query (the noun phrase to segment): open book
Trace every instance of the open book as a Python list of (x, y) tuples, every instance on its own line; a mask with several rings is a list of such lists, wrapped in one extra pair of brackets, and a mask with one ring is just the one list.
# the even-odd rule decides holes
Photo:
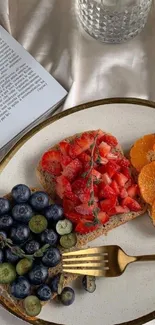
[(61, 102), (67, 94), (66, 90), (28, 53), (1, 25), (0, 28), (0, 150), (5, 148), (6, 144), (10, 144), (12, 139), (16, 140), (20, 135), (27, 132), (31, 128), (42, 120), (55, 110), (56, 106), (59, 106)]

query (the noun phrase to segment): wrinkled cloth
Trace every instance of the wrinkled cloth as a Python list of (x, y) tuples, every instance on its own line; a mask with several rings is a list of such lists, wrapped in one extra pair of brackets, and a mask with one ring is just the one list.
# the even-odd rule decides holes
[[(98, 99), (110, 97), (137, 97), (151, 100), (155, 100), (155, 71), (154, 67), (155, 63), (155, 2), (154, 0), (147, 24), (142, 33), (132, 40), (123, 44), (113, 45), (101, 43), (87, 35), (80, 26), (77, 18), (75, 0), (0, 0), (0, 24), (20, 42), (28, 52), (29, 51), (69, 92), (68, 96), (64, 104), (60, 109), (63, 110), (82, 103)], [(19, 325), (24, 324), (2, 309), (0, 311), (0, 322), (2, 325), (13, 324)], [(155, 325), (155, 320), (147, 324)]]

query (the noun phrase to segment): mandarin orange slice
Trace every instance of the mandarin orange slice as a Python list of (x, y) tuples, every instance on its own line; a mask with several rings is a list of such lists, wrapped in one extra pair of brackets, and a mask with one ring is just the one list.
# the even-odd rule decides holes
[(150, 215), (152, 219), (153, 224), (155, 227), (155, 202), (154, 200), (152, 207), (151, 212), (150, 210)]
[(130, 151), (130, 157), (132, 165), (135, 167), (138, 172), (140, 172), (143, 166), (144, 166), (152, 161), (154, 161), (155, 159), (155, 134), (148, 134), (137, 140), (133, 146)]
[(151, 206), (155, 200), (155, 161), (152, 162), (143, 167), (140, 173), (138, 178), (138, 182), (141, 194), (145, 202), (149, 203)]

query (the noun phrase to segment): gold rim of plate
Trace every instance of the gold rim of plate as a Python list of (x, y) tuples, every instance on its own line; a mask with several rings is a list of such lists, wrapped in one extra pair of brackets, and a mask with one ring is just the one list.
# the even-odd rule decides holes
[[(47, 126), (62, 118), (74, 113), (97, 106), (101, 106), (103, 109), (102, 105), (111, 104), (132, 104), (141, 106), (145, 106), (147, 108), (155, 108), (155, 102), (143, 99), (131, 98), (121, 98), (110, 98), (98, 100), (82, 104), (69, 109), (55, 115), (51, 117), (37, 126), (31, 130), (19, 140), (7, 154), (0, 163), (0, 174), (6, 166), (19, 149), (32, 137), (41, 130)], [(55, 323), (48, 321), (37, 318), (31, 318), (21, 313), (15, 305), (9, 300), (4, 297), (0, 296), (0, 304), (8, 311), (19, 318), (32, 324), (37, 325), (64, 325), (62, 324)], [(134, 320), (123, 323), (116, 325), (142, 325), (154, 319), (155, 319), (155, 310), (153, 312)]]

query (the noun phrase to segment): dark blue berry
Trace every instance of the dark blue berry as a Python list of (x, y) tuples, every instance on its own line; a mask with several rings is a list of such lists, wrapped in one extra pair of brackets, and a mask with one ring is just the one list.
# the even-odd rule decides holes
[(13, 218), (9, 215), (2, 215), (4, 216), (0, 216), (0, 230), (8, 230), (13, 224)]
[(58, 286), (60, 278), (60, 274), (58, 274), (53, 277), (52, 278), (50, 282), (50, 286), (52, 293), (57, 293), (58, 291)]
[(2, 249), (0, 249), (0, 264), (3, 263), (4, 259), (4, 253)]
[(69, 287), (65, 287), (62, 291), (61, 296), (60, 294), (60, 299), (63, 305), (68, 306), (72, 304), (74, 302), (75, 298), (75, 293), (73, 289)]
[(42, 261), (45, 266), (51, 267), (55, 267), (60, 262), (61, 258), (60, 252), (58, 248), (49, 248), (45, 253), (43, 257), (42, 256)]
[(30, 198), (30, 203), (33, 208), (38, 211), (45, 209), (49, 204), (49, 199), (48, 195), (44, 192), (40, 191), (36, 191), (38, 192), (33, 193)]
[(58, 240), (58, 236), (56, 232), (54, 230), (50, 229), (46, 229), (43, 233), (42, 231), (41, 238), (42, 243), (49, 244), (52, 246), (56, 245)]
[(45, 284), (44, 284), (40, 286), (37, 290), (36, 294), (38, 298), (42, 301), (47, 301), (51, 298), (52, 292), (51, 294), (51, 290), (49, 286)]
[(30, 189), (28, 188), (29, 187), (23, 184), (19, 184), (14, 187), (13, 188), (11, 193), (14, 200), (18, 203), (24, 203), (28, 201), (30, 197), (31, 193)]
[(26, 203), (20, 204), (18, 204), (13, 207), (12, 211), (12, 215), (14, 219), (18, 222), (22, 223), (26, 223), (27, 224), (30, 220), (31, 218), (34, 214), (32, 209), (30, 205)]
[(11, 207), (10, 202), (9, 200), (4, 198), (0, 198), (0, 215), (6, 214), (10, 211)]
[(28, 239), (30, 234), (30, 230), (28, 226), (23, 224), (24, 225), (19, 225), (21, 224), (17, 225), (11, 228), (10, 237), (12, 239), (13, 243), (17, 244), (21, 244)]
[(18, 277), (13, 283), (12, 283), (10, 287), (10, 291), (13, 296), (18, 299), (23, 299), (30, 295), (30, 289), (31, 287), (29, 281), (23, 276)]
[(0, 241), (7, 238), (7, 233), (4, 231), (0, 231)]
[(44, 283), (46, 280), (48, 276), (48, 268), (41, 264), (38, 264), (34, 266), (28, 274), (29, 279), (31, 284), (35, 285), (39, 285)]
[(64, 214), (62, 206), (57, 204), (53, 204), (49, 206), (45, 209), (45, 210), (44, 214), (48, 221), (52, 221), (56, 222), (63, 219)]
[(93, 293), (96, 289), (95, 277), (93, 276), (89, 276), (85, 275), (82, 280), (82, 284), (85, 290), (89, 292), (89, 293)]
[(6, 248), (5, 251), (5, 261), (12, 264), (16, 264), (20, 259), (17, 255), (13, 254), (13, 253), (10, 248)]
[(39, 242), (35, 241), (36, 240), (32, 240), (28, 242), (27, 242), (25, 246), (25, 252), (30, 255), (34, 254), (38, 249), (39, 251), (40, 246)]

